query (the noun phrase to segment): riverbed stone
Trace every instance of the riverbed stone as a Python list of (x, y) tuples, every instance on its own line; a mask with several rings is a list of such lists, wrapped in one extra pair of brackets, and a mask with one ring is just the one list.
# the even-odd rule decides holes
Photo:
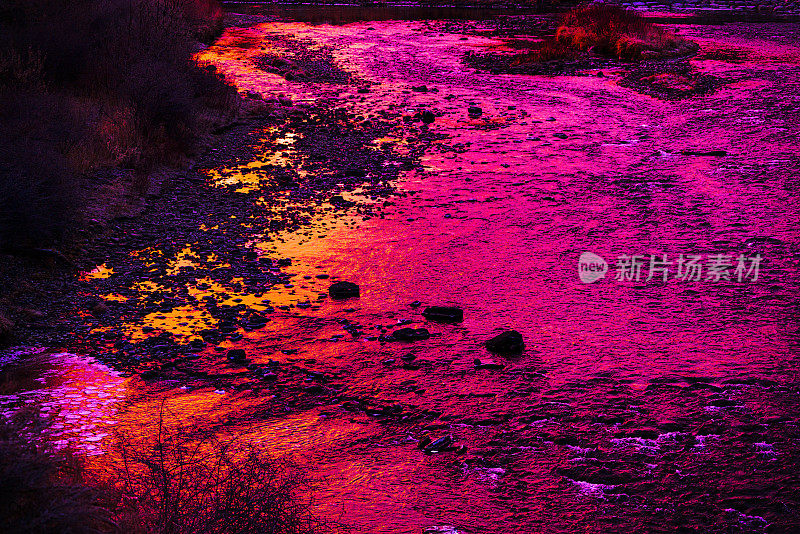
[(518, 354), (522, 352), (525, 346), (521, 333), (515, 330), (508, 330), (492, 338), (485, 342), (486, 348), (491, 352), (502, 354)]
[(448, 323), (463, 322), (463, 309), (452, 306), (431, 306), (425, 308), (422, 313), (422, 314), (426, 319), (437, 322)]
[(354, 283), (346, 281), (340, 281), (331, 285), (329, 289), (329, 294), (331, 298), (339, 300), (358, 297), (360, 296), (360, 287)]

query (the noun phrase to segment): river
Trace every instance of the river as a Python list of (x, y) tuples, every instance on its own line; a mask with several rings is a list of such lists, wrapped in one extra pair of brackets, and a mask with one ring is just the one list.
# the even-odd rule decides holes
[[(256, 219), (247, 246), (260, 254), (291, 258), (292, 282), (267, 294), (278, 309), (267, 326), (223, 347), (243, 347), (254, 362), (278, 361), (326, 377), (330, 394), (317, 404), (240, 422), (281, 398), (177, 383), (153, 385), (71, 357), (76, 392), (99, 392), (123, 406), (107, 425), (138, 423), (165, 397), (176, 412), (193, 421), (235, 419), (243, 432), (271, 454), (294, 456), (318, 481), (315, 512), (370, 533), (418, 533), (429, 527), (451, 525), (463, 533), (542, 532), (791, 532), (800, 527), (798, 344), (800, 329), (800, 205), (797, 148), (800, 52), (797, 25), (679, 26), (681, 33), (698, 41), (702, 50), (735, 50), (734, 59), (695, 58), (692, 67), (724, 82), (713, 94), (672, 101), (660, 100), (621, 86), (619, 69), (583, 76), (492, 75), (465, 66), (464, 54), (504, 49), (502, 40), (480, 35), (483, 22), (373, 21), (336, 25), (268, 21), (231, 29), (200, 57), (217, 65), (245, 93), (287, 96), (297, 103), (335, 106), (365, 120), (389, 121), (394, 131), (374, 141), (374, 150), (391, 155), (421, 149), (421, 165), (400, 175), (397, 195), (385, 200), (357, 189), (344, 192), (344, 199), (379, 207), (379, 216), (315, 214), (303, 230), (261, 239)], [(350, 79), (334, 83), (290, 81), (259, 68), (262, 57), (285, 54), (284, 39), (326, 52)], [(250, 161), (230, 167), (203, 169), (209, 180), (257, 191), (268, 178)], [(291, 147), (301, 132), (284, 132), (279, 149), (265, 143), (257, 162), (282, 162), (302, 172), (304, 155)], [(521, 356), (491, 355), (482, 342), (509, 328), (521, 332), (526, 344)], [(460, 306), (464, 322), (445, 325), (424, 320), (421, 310), (430, 305)], [(588, 284), (579, 277), (579, 258), (587, 251), (606, 261), (605, 277)], [(359, 284), (359, 299), (316, 300), (331, 284), (326, 276)], [(452, 436), (461, 451), (424, 454), (416, 444), (424, 436)], [(407, 324), (429, 330), (432, 337), (411, 343), (383, 341), (386, 335)], [(151, 317), (129, 328), (132, 337), (144, 326), (180, 329), (176, 320)], [(259, 296), (226, 288), (219, 291), (261, 311)], [(430, 126), (407, 118), (426, 110), (437, 116)], [(191, 265), (191, 243), (174, 265)], [(380, 411), (393, 406), (408, 416), (382, 417)], [(688, 270), (689, 261), (699, 255), (700, 272)], [(53, 387), (64, 388), (65, 372)]]

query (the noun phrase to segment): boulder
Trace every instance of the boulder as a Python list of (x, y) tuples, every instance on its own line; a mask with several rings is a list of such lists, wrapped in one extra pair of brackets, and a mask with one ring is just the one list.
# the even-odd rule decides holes
[(446, 435), (431, 442), (424, 446), (423, 450), (428, 453), (440, 452), (447, 451), (451, 450), (454, 442), (454, 439), (452, 435)]
[(334, 299), (346, 299), (360, 296), (360, 287), (354, 283), (345, 281), (340, 281), (331, 285), (329, 289), (329, 295)]
[(474, 363), (476, 369), (487, 369), (496, 370), (503, 369), (504, 365), (499, 363), (492, 360), (481, 359), (475, 358)]
[(448, 323), (463, 322), (463, 309), (456, 307), (432, 306), (424, 308), (422, 314), (426, 319), (437, 322)]
[(517, 330), (508, 330), (492, 338), (485, 342), (486, 348), (491, 352), (502, 354), (518, 354), (522, 352), (525, 346), (522, 335)]
[(401, 341), (412, 341), (428, 339), (430, 336), (429, 330), (422, 328), (418, 329), (410, 328), (403, 328), (393, 332), (391, 336), (394, 340)]
[(426, 124), (430, 124), (434, 122), (435, 120), (435, 116), (432, 111), (426, 110), (422, 112), (421, 117), (422, 122)]
[(476, 106), (470, 106), (468, 109), (468, 115), (473, 118), (477, 118), (481, 116), (483, 112), (481, 108)]

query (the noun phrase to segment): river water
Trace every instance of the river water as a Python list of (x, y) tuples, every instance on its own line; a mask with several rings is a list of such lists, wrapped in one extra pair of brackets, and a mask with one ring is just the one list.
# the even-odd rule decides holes
[[(316, 303), (274, 317), (265, 329), (247, 333), (239, 344), (256, 361), (280, 360), (327, 376), (338, 395), (321, 404), (250, 422), (243, 431), (271, 454), (294, 456), (319, 482), (315, 512), (370, 533), (418, 533), (429, 527), (451, 525), (463, 533), (538, 532), (791, 532), (800, 529), (800, 449), (798, 365), (800, 273), (800, 201), (797, 150), (800, 43), (795, 25), (680, 26), (680, 31), (701, 43), (701, 51), (736, 51), (727, 59), (695, 59), (692, 66), (724, 82), (714, 94), (666, 102), (620, 86), (618, 70), (607, 68), (605, 77), (494, 75), (465, 67), (463, 54), (503, 48), (500, 41), (438, 22), (374, 21), (336, 26), (270, 22), (230, 30), (201, 57), (218, 65), (243, 92), (286, 95), (296, 102), (337, 105), (361, 117), (394, 121), (394, 134), (374, 141), (376, 149), (401, 154), (419, 142), (420, 127), (439, 135), (425, 148), (421, 168), (405, 173), (397, 185), (404, 195), (393, 197), (377, 217), (316, 217), (305, 230), (263, 242), (254, 230), (250, 245), (261, 253), (292, 258), (293, 285), (269, 296), (274, 304)], [(165, 397), (177, 412), (196, 421), (241, 418), (278, 399), (245, 397), (233, 391), (148, 386), (130, 377), (128, 400), (116, 419), (136, 423)], [(257, 67), (264, 53), (281, 54), (285, 38), (330, 53), (337, 65), (353, 76), (350, 83), (309, 83), (287, 80)], [(508, 328), (522, 333), (527, 349), (519, 356), (490, 355), (481, 343)], [(235, 168), (205, 170), (210, 179), (257, 189), (261, 180), (247, 163)], [(331, 282), (317, 273), (360, 284), (361, 298), (315, 303)], [(465, 321), (453, 325), (426, 322), (419, 313), (427, 305), (462, 306)], [(605, 278), (584, 284), (577, 269), (583, 252), (592, 252), (608, 262)], [(302, 170), (303, 155), (292, 151), (292, 133), (282, 139), (281, 153), (266, 143), (260, 161), (283, 161)], [(416, 446), (419, 438), (451, 435), (466, 451), (425, 454)], [(407, 343), (376, 340), (405, 323), (430, 330), (430, 339)], [(383, 418), (368, 410), (354, 410), (345, 397), (377, 406), (396, 406), (409, 417)], [(120, 394), (120, 376), (109, 371), (107, 382), (91, 387)], [(403, 120), (424, 110), (437, 114), (433, 125)], [(686, 262), (700, 255), (700, 280), (686, 275)], [(623, 267), (631, 255), (642, 263), (640, 277)], [(665, 270), (650, 272), (651, 261), (667, 259)], [(375, 202), (355, 190), (345, 196), (361, 202)], [(254, 295), (233, 296), (258, 309)], [(476, 358), (501, 368), (476, 368)], [(468, 115), (470, 105), (482, 108), (480, 117)], [(479, 31), (483, 23), (463, 23)]]

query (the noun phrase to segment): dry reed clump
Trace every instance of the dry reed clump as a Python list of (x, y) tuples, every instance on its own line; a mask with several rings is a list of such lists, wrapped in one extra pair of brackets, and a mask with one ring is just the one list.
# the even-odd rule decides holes
[(696, 45), (650, 22), (633, 10), (600, 3), (575, 8), (564, 15), (554, 38), (545, 40), (541, 48), (520, 57), (518, 63), (534, 61), (544, 61), (572, 59), (581, 53), (589, 53), (626, 60), (653, 59), (686, 55), (698, 50)]

